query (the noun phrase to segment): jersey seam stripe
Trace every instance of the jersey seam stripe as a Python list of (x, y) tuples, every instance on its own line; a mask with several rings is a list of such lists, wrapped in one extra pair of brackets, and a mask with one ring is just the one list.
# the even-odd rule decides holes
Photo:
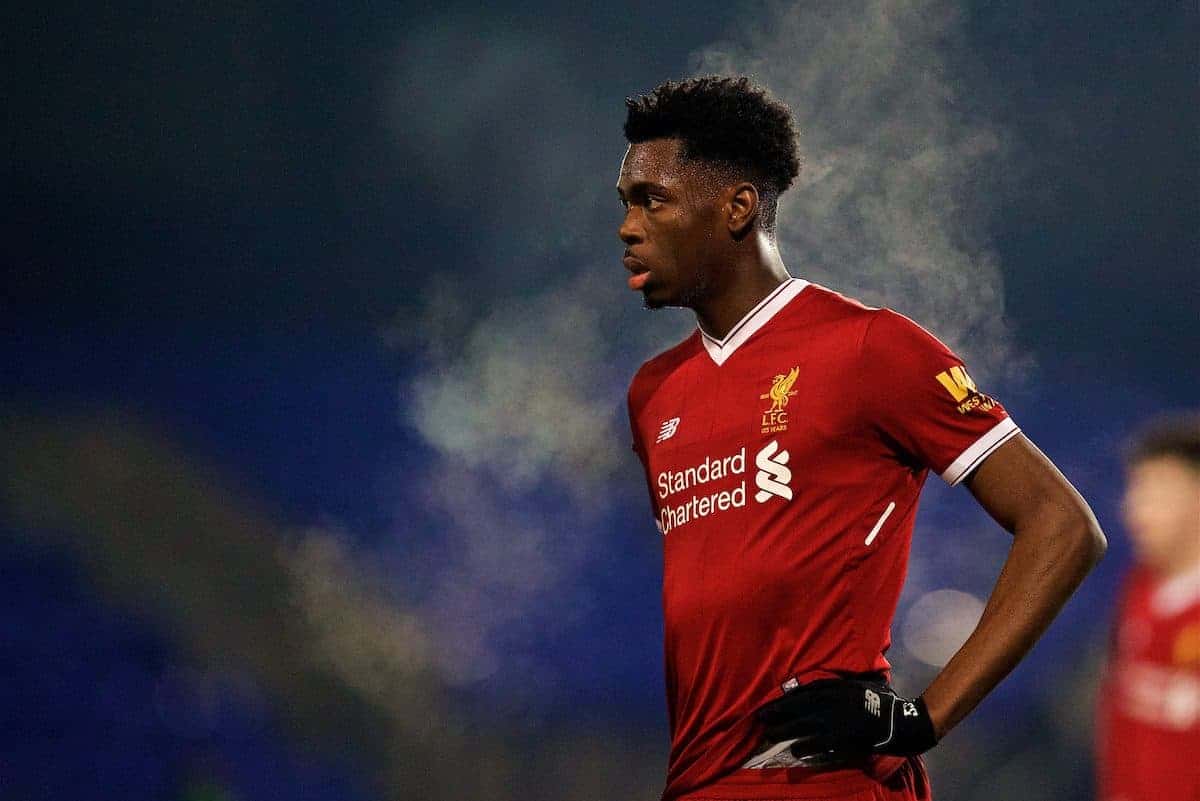
[(896, 503), (893, 499), (888, 505), (871, 530), (864, 542), (864, 546), (870, 546), (875, 539), (885, 523), (895, 509)]

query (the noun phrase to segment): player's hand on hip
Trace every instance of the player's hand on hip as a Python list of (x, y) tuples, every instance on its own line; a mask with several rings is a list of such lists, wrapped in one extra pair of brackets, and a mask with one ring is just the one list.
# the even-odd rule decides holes
[(832, 754), (870, 754), (915, 755), (931, 749), (937, 741), (932, 721), (922, 698), (905, 699), (884, 682), (856, 679), (824, 679), (805, 684), (760, 708), (757, 713), (758, 720), (765, 726), (767, 738), (772, 742), (795, 740), (790, 749), (794, 756), (804, 758)]

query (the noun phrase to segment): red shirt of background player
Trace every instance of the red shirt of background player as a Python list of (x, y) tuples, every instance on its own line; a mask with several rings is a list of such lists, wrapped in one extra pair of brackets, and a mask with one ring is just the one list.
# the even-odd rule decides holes
[(1194, 570), (1169, 578), (1160, 578), (1147, 567), (1135, 567), (1126, 579), (1118, 611), (1109, 666), (1099, 697), (1097, 766), (1100, 801), (1195, 801), (1200, 798), (1200, 572)]
[[(918, 497), (929, 469), (954, 485), (1019, 430), (996, 400), (978, 392), (958, 357), (923, 328), (891, 310), (870, 308), (818, 285), (794, 278), (781, 283), (718, 342), (700, 330), (641, 367), (629, 388), (629, 407), (634, 447), (645, 468), (656, 523), (664, 535), (665, 660), (671, 744), (665, 800), (679, 799), (703, 787), (702, 797), (750, 797), (753, 783), (776, 782), (775, 799), (788, 783), (803, 795), (805, 778), (792, 768), (740, 769), (761, 742), (753, 711), (796, 683), (851, 673), (888, 672), (889, 629), (903, 585)], [(875, 757), (868, 771), (878, 779), (905, 765), (900, 757)], [(926, 781), (919, 759), (908, 764), (919, 786)], [(813, 781), (837, 781), (828, 772)]]

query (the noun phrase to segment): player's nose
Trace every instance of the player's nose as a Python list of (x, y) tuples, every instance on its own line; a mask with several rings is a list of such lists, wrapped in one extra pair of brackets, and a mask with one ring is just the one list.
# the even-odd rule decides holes
[(631, 245), (644, 241), (644, 234), (635, 225), (631, 224), (631, 219), (632, 215), (627, 215), (618, 230), (618, 237), (627, 245)]

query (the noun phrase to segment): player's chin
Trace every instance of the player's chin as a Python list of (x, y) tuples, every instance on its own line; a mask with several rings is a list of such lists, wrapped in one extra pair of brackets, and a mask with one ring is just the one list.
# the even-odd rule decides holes
[(643, 298), (643, 304), (646, 309), (654, 310), (666, 307), (670, 305), (669, 303), (648, 293), (644, 293)]
[(644, 307), (648, 309), (658, 309), (668, 307), (684, 305), (678, 293), (673, 291), (670, 286), (651, 280), (642, 290)]

